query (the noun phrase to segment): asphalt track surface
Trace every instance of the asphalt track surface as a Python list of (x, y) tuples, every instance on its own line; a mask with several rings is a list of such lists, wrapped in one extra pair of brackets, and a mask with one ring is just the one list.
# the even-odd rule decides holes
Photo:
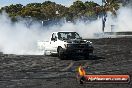
[(0, 88), (132, 88), (132, 81), (126, 84), (117, 83), (113, 84), (99, 83), (84, 84), (82, 85), (77, 82), (76, 79), (77, 70), (78, 66), (82, 65), (85, 69), (87, 72), (87, 74), (128, 74), (132, 77), (132, 39), (130, 38), (119, 38), (113, 39), (109, 38), (107, 39), (90, 39), (90, 41), (92, 41), (95, 48), (94, 53), (94, 55), (90, 56), (87, 60), (82, 57), (77, 57), (73, 56), (72, 58), (66, 58), (69, 60), (60, 60), (59, 58), (50, 56), (36, 55), (17, 55), (9, 54), (11, 55), (5, 54), (0, 54)]

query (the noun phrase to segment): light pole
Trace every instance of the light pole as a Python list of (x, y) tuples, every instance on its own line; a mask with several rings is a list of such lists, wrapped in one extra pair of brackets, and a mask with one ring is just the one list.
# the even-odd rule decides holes
[(104, 9), (104, 4), (105, 0), (102, 0), (102, 15), (103, 13), (102, 20), (102, 30), (104, 33), (106, 19), (107, 16)]
[(104, 33), (104, 5), (103, 4), (104, 0), (102, 0), (102, 16), (103, 14), (102, 19), (102, 30)]

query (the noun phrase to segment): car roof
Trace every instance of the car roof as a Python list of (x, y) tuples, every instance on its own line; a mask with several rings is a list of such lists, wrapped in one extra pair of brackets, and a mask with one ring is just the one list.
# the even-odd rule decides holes
[(57, 32), (52, 32), (54, 33), (65, 32), (76, 32), (74, 31), (61, 31)]

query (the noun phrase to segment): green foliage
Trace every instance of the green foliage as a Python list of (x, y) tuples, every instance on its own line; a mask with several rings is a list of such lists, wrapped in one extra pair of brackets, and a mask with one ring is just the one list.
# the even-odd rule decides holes
[(87, 1), (86, 0), (85, 5), (87, 8), (88, 9), (92, 9), (100, 5), (92, 1), (89, 2)]
[(100, 5), (92, 1), (88, 2), (89, 1), (85, 2), (86, 9), (85, 14), (85, 16), (92, 17), (92, 16), (96, 16), (98, 12), (97, 11), (97, 10), (99, 6)]
[(114, 14), (116, 14), (116, 10), (120, 9), (119, 8), (119, 6), (117, 0), (105, 0), (105, 5), (103, 10), (102, 10), (102, 6), (101, 6), (98, 4), (92, 1), (88, 2), (90, 1), (83, 2), (78, 0), (78, 1), (73, 2), (73, 5), (69, 6), (71, 7), (66, 7), (60, 4), (56, 4), (55, 2), (47, 1), (46, 1), (42, 3), (30, 3), (25, 6), (24, 6), (20, 4), (13, 5), (13, 4), (9, 6), (2, 7), (0, 10), (0, 12), (1, 14), (3, 10), (4, 11), (9, 14), (10, 17), (14, 20), (19, 16), (25, 18), (29, 17), (39, 20), (60, 19), (65, 17), (68, 20), (72, 21), (76, 19), (83, 17), (81, 16), (88, 17), (92, 17), (97, 18), (97, 17), (101, 12), (102, 14), (102, 11), (106, 11), (104, 12), (110, 11)]
[(4, 10), (12, 16), (16, 16), (20, 14), (18, 13), (22, 10), (23, 6), (24, 5), (19, 4), (13, 5), (13, 4), (9, 6), (2, 7), (1, 10)]
[(116, 12), (119, 8), (120, 7), (118, 3), (120, 1), (116, 0), (105, 0), (105, 4), (104, 9), (105, 12), (109, 11), (113, 13), (115, 16), (116, 14)]
[(77, 1), (73, 3), (74, 4), (69, 7), (69, 12), (73, 14), (73, 16), (77, 16), (82, 15), (82, 13), (86, 8), (86, 7), (82, 1)]

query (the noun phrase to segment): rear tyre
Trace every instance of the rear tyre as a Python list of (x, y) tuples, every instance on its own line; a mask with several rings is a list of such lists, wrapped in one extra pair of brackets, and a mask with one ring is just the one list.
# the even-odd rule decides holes
[(46, 56), (47, 56), (47, 52), (45, 48), (43, 50), (43, 55)]

